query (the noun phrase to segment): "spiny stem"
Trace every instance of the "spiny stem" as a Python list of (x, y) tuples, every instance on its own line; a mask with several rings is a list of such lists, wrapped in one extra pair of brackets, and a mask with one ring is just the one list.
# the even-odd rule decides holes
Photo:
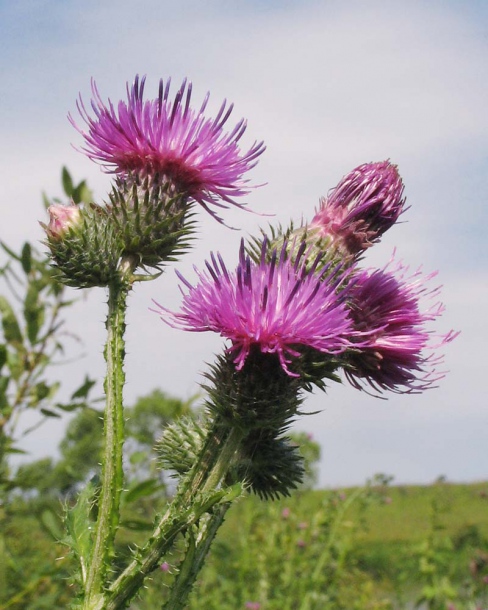
[[(238, 429), (230, 429), (219, 422), (214, 422), (214, 426), (210, 430), (198, 458), (186, 477), (182, 481), (178, 492), (154, 531), (147, 545), (139, 552), (131, 563), (109, 588), (106, 610), (116, 610), (124, 607), (141, 586), (146, 576), (157, 568), (162, 556), (171, 548), (177, 535), (192, 526), (212, 504), (196, 513), (193, 503), (198, 494), (215, 491), (226, 475), (233, 462), (232, 458), (238, 450), (244, 434)], [(217, 496), (213, 503), (217, 502)]]
[(204, 562), (219, 528), (222, 524), (228, 509), (230, 508), (230, 503), (226, 503), (215, 509), (215, 512), (207, 517), (200, 527), (195, 540), (191, 532), (188, 548), (184, 559), (179, 567), (179, 572), (171, 588), (170, 596), (167, 602), (163, 605), (163, 610), (183, 610), (186, 606), (189, 596), (200, 571), (202, 569)]
[(107, 320), (107, 341), (105, 349), (105, 357), (107, 365), (107, 373), (105, 381), (106, 405), (104, 420), (104, 448), (102, 464), (101, 490), (98, 509), (98, 518), (95, 531), (95, 538), (85, 585), (85, 597), (84, 608), (95, 608), (102, 596), (107, 572), (113, 552), (115, 534), (118, 529), (120, 496), (123, 484), (122, 456), (124, 437), (123, 398), (122, 394), (125, 377), (123, 366), (125, 351), (124, 333), (127, 295), (130, 287), (126, 273), (109, 285), (108, 313)]

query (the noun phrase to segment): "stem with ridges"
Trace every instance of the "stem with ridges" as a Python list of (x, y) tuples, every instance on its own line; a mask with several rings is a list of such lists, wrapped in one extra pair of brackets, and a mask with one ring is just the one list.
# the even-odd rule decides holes
[(205, 492), (210, 493), (223, 481), (232, 464), (232, 458), (239, 449), (244, 433), (236, 428), (230, 429), (219, 422), (215, 422), (209, 433), (200, 454), (193, 467), (182, 481), (178, 492), (165, 514), (160, 521), (146, 546), (139, 551), (131, 563), (110, 587), (106, 603), (103, 607), (107, 610), (117, 610), (125, 607), (141, 586), (146, 576), (157, 568), (162, 556), (171, 548), (177, 535), (192, 525), (200, 518), (202, 513), (196, 514), (193, 508), (193, 503), (197, 495)]
[(98, 608), (102, 602), (107, 571), (113, 554), (114, 541), (119, 521), (119, 507), (123, 481), (122, 455), (124, 439), (123, 388), (125, 377), (123, 366), (125, 351), (124, 339), (126, 304), (130, 284), (128, 280), (131, 263), (122, 268), (119, 276), (109, 286), (108, 312), (107, 321), (107, 341), (105, 349), (105, 357), (107, 365), (107, 373), (105, 381), (106, 405), (104, 417), (104, 449), (102, 465), (101, 489), (98, 508), (98, 517), (95, 530), (95, 538), (85, 585), (84, 609)]
[(215, 513), (208, 515), (204, 523), (200, 527), (196, 541), (190, 540), (189, 545), (191, 545), (179, 567), (179, 572), (171, 588), (169, 600), (163, 605), (163, 610), (183, 610), (186, 606), (189, 595), (202, 568), (207, 555), (218, 530), (223, 523), (227, 510), (231, 507), (229, 502), (215, 508)]

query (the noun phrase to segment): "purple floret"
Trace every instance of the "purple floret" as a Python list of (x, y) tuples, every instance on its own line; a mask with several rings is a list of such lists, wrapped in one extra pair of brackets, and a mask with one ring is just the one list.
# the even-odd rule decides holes
[(337, 290), (345, 281), (345, 275), (335, 274), (333, 282), (327, 276), (327, 268), (316, 274), (314, 265), (307, 269), (302, 249), (294, 264), (287, 257), (285, 244), (279, 253), (274, 252), (270, 263), (265, 261), (268, 245), (264, 242), (261, 260), (257, 265), (245, 254), (243, 242), (240, 251), (240, 260), (235, 272), (229, 272), (220, 256), (212, 256), (211, 263), (206, 263), (207, 271), (198, 272), (199, 282), (195, 287), (179, 276), (189, 290), (184, 296), (180, 313), (172, 313), (157, 305), (163, 312), (170, 315), (169, 321), (163, 316), (163, 320), (175, 327), (191, 331), (214, 331), (232, 341), (231, 351), (238, 371), (242, 368), (253, 346), (258, 345), (262, 353), (278, 354), (283, 370), (291, 376), (298, 376), (288, 368), (294, 358), (300, 355), (300, 346), (309, 347), (327, 354), (340, 354), (352, 346), (351, 340), (356, 336), (345, 301), (346, 290)]
[(174, 97), (170, 97), (170, 79), (165, 83), (160, 79), (158, 98), (144, 101), (145, 78), (136, 77), (131, 88), (127, 83), (127, 102), (121, 101), (115, 106), (109, 99), (105, 105), (93, 80), (92, 85), (93, 97), (91, 101), (92, 119), (80, 96), (77, 107), (89, 130), (82, 130), (69, 115), (69, 120), (83, 136), (86, 143), (82, 150), (89, 158), (102, 164), (107, 171), (121, 175), (135, 173), (143, 177), (157, 174), (175, 185), (177, 189), (186, 193), (215, 216), (209, 205), (226, 207), (230, 204), (242, 207), (235, 199), (249, 193), (248, 180), (243, 178), (246, 172), (254, 167), (265, 148), (263, 142), (255, 143), (245, 154), (240, 151), (239, 142), (246, 129), (246, 121), (240, 120), (230, 132), (223, 131), (233, 109), (225, 100), (215, 118), (206, 118), (204, 113), (209, 99), (208, 92), (198, 112), (190, 107), (192, 87), (185, 79)]
[(387, 161), (363, 164), (353, 170), (343, 178), (327, 197), (320, 200), (320, 206), (310, 224), (310, 228), (318, 230), (322, 235), (330, 237), (336, 245), (352, 254), (360, 253), (380, 238), (398, 219), (404, 208), (403, 183), (396, 166)]
[[(427, 325), (440, 316), (445, 308), (437, 299), (441, 288), (428, 289), (427, 284), (437, 273), (424, 276), (418, 271), (407, 277), (408, 269), (399, 262), (393, 272), (386, 270), (362, 271), (351, 288), (351, 313), (357, 330), (363, 333), (363, 345), (351, 359), (352, 367), (346, 369), (346, 375), (355, 388), (362, 389), (365, 381), (376, 391), (388, 390), (400, 393), (420, 392), (432, 387), (445, 375), (436, 368), (442, 361), (442, 356), (436, 355), (435, 350), (456, 337), (457, 333), (451, 332), (443, 336), (433, 335)], [(432, 304), (426, 311), (420, 308), (422, 299), (432, 300)]]

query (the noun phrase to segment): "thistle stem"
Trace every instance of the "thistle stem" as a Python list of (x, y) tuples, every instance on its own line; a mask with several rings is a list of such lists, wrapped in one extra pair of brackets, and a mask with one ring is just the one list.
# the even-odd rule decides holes
[[(230, 429), (219, 422), (215, 422), (208, 434), (199, 456), (191, 470), (182, 481), (174, 499), (155, 529), (147, 545), (139, 552), (131, 563), (110, 587), (107, 602), (103, 607), (107, 610), (117, 610), (125, 607), (134, 594), (138, 591), (147, 575), (157, 568), (162, 557), (172, 546), (177, 535), (191, 527), (223, 497), (214, 493), (226, 476), (233, 462), (232, 458), (238, 450), (243, 437), (243, 432), (235, 428)], [(208, 501), (204, 501), (196, 508), (195, 503), (196, 497), (205, 493), (209, 495)], [(214, 521), (208, 532), (213, 531), (213, 526), (220, 526), (223, 520), (223, 514), (221, 522)], [(195, 577), (198, 572), (199, 568), (195, 571)], [(211, 538), (215, 536), (216, 528)]]
[(106, 405), (104, 417), (104, 446), (102, 462), (101, 489), (98, 508), (98, 517), (95, 530), (94, 542), (85, 584), (85, 599), (83, 608), (92, 609), (98, 607), (103, 595), (107, 573), (113, 553), (114, 541), (119, 521), (119, 507), (123, 481), (122, 455), (124, 438), (123, 389), (125, 378), (123, 367), (125, 352), (124, 332), (127, 296), (130, 287), (126, 268), (124, 273), (109, 285), (108, 312), (106, 325), (107, 331), (107, 341), (105, 349), (107, 368), (105, 383)]
[(215, 509), (215, 512), (207, 517), (200, 527), (195, 539), (191, 536), (185, 557), (179, 567), (179, 572), (171, 588), (169, 599), (163, 606), (163, 610), (183, 610), (186, 606), (188, 599), (190, 593), (201, 569), (219, 528), (223, 524), (226, 513), (230, 507), (230, 503), (225, 503)]

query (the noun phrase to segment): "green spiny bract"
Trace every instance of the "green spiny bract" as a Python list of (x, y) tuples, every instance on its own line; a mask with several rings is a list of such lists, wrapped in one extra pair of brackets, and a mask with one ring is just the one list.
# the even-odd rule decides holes
[(186, 194), (178, 193), (170, 182), (164, 180), (158, 175), (141, 179), (134, 175), (129, 175), (123, 178), (117, 178), (115, 186), (109, 196), (110, 200), (107, 211), (114, 224), (123, 244), (124, 255), (134, 255), (142, 266), (156, 267), (162, 262), (175, 260), (176, 256), (186, 251), (195, 228), (191, 210), (192, 202)]

